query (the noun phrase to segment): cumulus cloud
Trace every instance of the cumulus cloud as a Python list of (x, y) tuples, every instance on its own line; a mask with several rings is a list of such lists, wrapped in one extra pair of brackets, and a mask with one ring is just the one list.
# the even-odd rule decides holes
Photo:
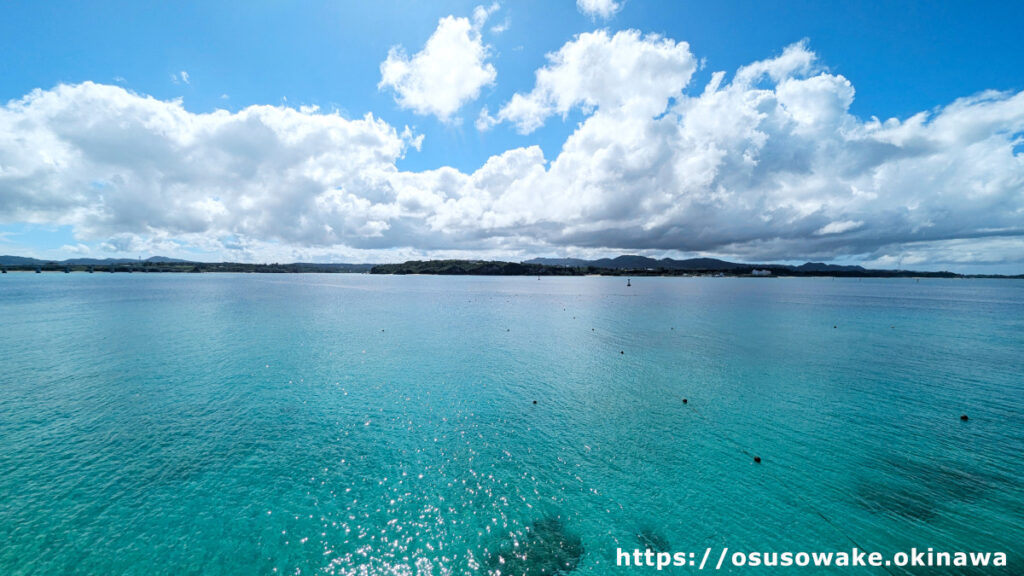
[(579, 11), (593, 18), (599, 17), (607, 19), (614, 15), (621, 7), (621, 4), (613, 0), (577, 0), (576, 4)]
[(394, 214), (384, 207), (394, 193), (388, 182), (407, 146), (420, 142), (408, 130), (401, 132), (371, 115), (353, 120), (311, 109), (253, 106), (237, 112), (189, 113), (179, 101), (162, 101), (129, 92), (119, 87), (86, 83), (36, 91), (0, 110), (0, 212), (7, 221), (56, 222), (73, 226), (77, 238), (108, 241), (108, 247), (118, 251), (133, 249), (126, 237), (212, 236), (235, 235), (300, 244), (358, 243), (357, 238), (379, 235)]
[(630, 32), (581, 34), (552, 55), (530, 91), (514, 95), (493, 117), (484, 112), (482, 122), (510, 122), (525, 131), (575, 109), (583, 118), (557, 151), (529, 145), (499, 153), (471, 172), (445, 167), (419, 172), (399, 170), (398, 159), (422, 144), (422, 137), (371, 116), (349, 119), (312, 109), (254, 106), (235, 112), (191, 113), (178, 101), (161, 101), (116, 87), (88, 83), (37, 91), (0, 108), (0, 221), (72, 225), (77, 242), (128, 253), (171, 253), (184, 247), (234, 255), (238, 259), (308, 259), (331, 255), (366, 261), (449, 255), (502, 257), (633, 252), (716, 255), (752, 261), (841, 258), (890, 267), (928, 264), (955, 268), (965, 261), (1024, 265), (1024, 92), (982, 92), (904, 119), (861, 119), (848, 112), (856, 93), (851, 81), (820, 66), (806, 41), (787, 47), (778, 55), (729, 72), (715, 71), (706, 85), (690, 85), (697, 64), (686, 43)]
[(450, 122), (462, 106), (478, 97), (482, 88), (494, 84), (497, 74), (493, 65), (487, 61), (490, 55), (489, 49), (482, 41), (481, 30), (489, 16), (500, 7), (495, 3), (487, 7), (477, 6), (471, 18), (448, 16), (440, 19), (437, 27), (421, 51), (409, 57), (402, 46), (392, 46), (385, 61), (380, 65), (381, 79), (377, 87), (381, 90), (391, 88), (395, 93), (395, 100), (402, 107), (421, 115), (433, 115), (445, 122)]
[[(1024, 93), (982, 93), (903, 121), (860, 120), (848, 113), (856, 91), (846, 78), (819, 69), (806, 41), (787, 47), (781, 55), (741, 67), (727, 83), (725, 72), (717, 72), (699, 94), (680, 94), (694, 68), (685, 46), (631, 32), (610, 37), (600, 32), (579, 37), (551, 56), (530, 93), (516, 94), (495, 118), (484, 112), (478, 122), (485, 126), (509, 119), (522, 133), (535, 129), (549, 116), (579, 105), (588, 117), (576, 128), (546, 172), (541, 187), (556, 190), (546, 202), (555, 244), (628, 250), (652, 249), (715, 253), (749, 259), (828, 258), (853, 254), (875, 259), (898, 253), (906, 242), (945, 243), (952, 239), (1005, 237), (1018, 251), (1000, 253), (1000, 257), (1024, 259), (1024, 194), (1024, 156), (1016, 151), (1024, 124)], [(632, 49), (598, 50), (615, 43)], [(645, 60), (634, 55), (658, 55)]]
[(527, 134), (542, 126), (547, 118), (554, 114), (566, 115), (571, 109), (579, 107), (588, 112), (598, 109), (630, 108), (630, 113), (642, 117), (663, 113), (669, 99), (680, 95), (696, 68), (696, 62), (686, 43), (651, 35), (643, 36), (636, 30), (621, 31), (612, 36), (603, 30), (579, 35), (556, 52), (548, 55), (548, 65), (537, 71), (535, 88), (527, 94), (516, 94), (501, 109), (494, 119), (484, 110), (476, 126), (484, 129), (503, 121), (513, 122), (520, 133)]

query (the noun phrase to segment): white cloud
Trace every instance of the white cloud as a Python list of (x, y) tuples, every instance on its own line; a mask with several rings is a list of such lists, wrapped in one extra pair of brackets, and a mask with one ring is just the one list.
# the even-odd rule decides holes
[[(780, 56), (741, 67), (729, 83), (721, 71), (697, 95), (683, 94), (693, 68), (690, 53), (659, 39), (623, 32), (618, 50), (582, 49), (616, 44), (617, 39), (600, 32), (579, 37), (549, 57), (549, 65), (537, 72), (537, 84), (531, 93), (514, 95), (495, 117), (484, 109), (476, 122), (482, 130), (506, 119), (528, 133), (551, 115), (579, 107), (585, 117), (549, 166), (538, 156), (519, 179), (534, 196), (528, 199), (511, 184), (468, 193), (447, 207), (445, 225), (456, 229), (492, 224), (489, 234), (503, 235), (515, 227), (559, 246), (629, 251), (653, 250), (714, 253), (748, 259), (827, 258), (856, 255), (878, 259), (909, 242), (951, 247), (1000, 236), (1007, 241), (986, 243), (1002, 250), (993, 257), (1024, 263), (1024, 155), (1014, 152), (1024, 125), (1024, 93), (985, 93), (902, 121), (863, 121), (849, 114), (855, 91), (848, 79), (822, 71), (805, 41), (787, 47)], [(663, 65), (621, 65), (656, 51), (676, 58), (648, 58)]]
[(488, 108), (483, 106), (475, 122), (475, 127), (482, 132), (488, 130), (502, 121), (490, 115)]
[[(189, 113), (179, 101), (166, 102), (134, 94), (118, 87), (87, 83), (34, 92), (0, 110), (0, 211), (6, 221), (57, 222), (73, 226), (77, 238), (90, 241), (138, 236), (239, 236), (298, 244), (358, 243), (361, 237), (376, 234), (370, 222), (393, 195), (389, 180), (406, 148), (421, 141), (408, 130), (401, 132), (370, 115), (356, 121), (310, 109), (252, 106), (233, 114), (222, 110), (204, 114)], [(323, 206), (337, 206), (336, 198), (357, 198), (344, 212), (332, 213)], [(129, 246), (123, 241), (108, 244), (116, 250)]]
[(966, 273), (984, 273), (988, 267), (998, 266), (1006, 273), (1021, 274), (1021, 255), (1022, 242), (1020, 236), (990, 237), (957, 239), (902, 243), (888, 247), (864, 261), (863, 265), (873, 268), (890, 269), (913, 269), (923, 267), (950, 270)]
[(796, 75), (806, 75), (812, 72), (817, 56), (807, 48), (808, 43), (806, 39), (785, 48), (782, 54), (777, 57), (752, 63), (742, 67), (737, 71), (734, 83), (740, 85), (749, 85), (754, 84), (765, 76), (775, 83)]
[(79, 243), (74, 245), (68, 245), (66, 244), (61, 247), (61, 253), (67, 254), (80, 255), (86, 255), (91, 253), (91, 248), (85, 244)]
[(508, 257), (542, 254), (695, 253), (749, 260), (840, 258), (884, 265), (962, 267), (966, 260), (1024, 267), (1024, 155), (1019, 149), (1024, 131), (1024, 92), (985, 92), (903, 119), (859, 119), (848, 112), (856, 91), (848, 79), (820, 68), (806, 42), (787, 47), (779, 56), (742, 67), (732, 75), (716, 71), (706, 86), (689, 86), (696, 63), (686, 44), (629, 31), (580, 35), (550, 57), (531, 92), (516, 95), (493, 117), (485, 110), (476, 121), (484, 126), (505, 120), (530, 129), (554, 115), (577, 109), (583, 118), (557, 151), (530, 145), (496, 154), (472, 172), (446, 167), (420, 172), (401, 171), (396, 164), (403, 154), (422, 145), (422, 137), (371, 116), (352, 120), (310, 108), (254, 106), (235, 112), (190, 113), (177, 101), (161, 101), (115, 87), (88, 83), (37, 91), (0, 108), (0, 221), (72, 226), (77, 242), (110, 251), (175, 254), (195, 249), (232, 259), (283, 260), (319, 259), (382, 260), (450, 255)]
[(172, 83), (177, 84), (190, 84), (190, 79), (189, 75), (187, 71), (182, 70), (182, 71), (175, 73), (170, 74), (171, 79)]
[(859, 228), (863, 225), (862, 221), (845, 220), (832, 222), (822, 227), (815, 232), (816, 235), (840, 234)]
[(600, 17), (604, 19), (608, 19), (621, 9), (622, 4), (612, 0), (577, 0), (576, 4), (579, 11), (593, 18)]
[(638, 116), (657, 115), (664, 111), (670, 98), (680, 95), (697, 66), (687, 44), (653, 35), (643, 36), (636, 30), (621, 31), (610, 37), (605, 30), (580, 35), (556, 52), (548, 55), (548, 65), (537, 71), (535, 88), (528, 94), (517, 93), (504, 105), (495, 118), (479, 122), (477, 127), (486, 127), (500, 121), (513, 122), (520, 133), (527, 134), (542, 126), (546, 119), (553, 114), (566, 115), (572, 108), (579, 107), (585, 110), (627, 107)]
[(473, 24), (473, 28), (479, 31), (485, 24), (488, 18), (500, 9), (500, 4), (497, 2), (493, 2), (492, 4), (486, 7), (481, 5), (475, 7), (472, 16)]
[(490, 28), (490, 32), (493, 34), (500, 34), (508, 30), (511, 24), (510, 19), (506, 16), (503, 22), (495, 25)]
[(422, 115), (434, 115), (444, 122), (450, 122), (462, 106), (478, 97), (482, 88), (494, 84), (497, 74), (493, 65), (488, 62), (489, 48), (482, 42), (481, 29), (487, 19), (499, 6), (495, 3), (488, 7), (478, 6), (474, 11), (472, 19), (449, 16), (440, 19), (437, 27), (421, 51), (409, 57), (401, 46), (392, 47), (385, 61), (380, 65), (381, 79), (377, 88), (394, 90), (396, 102), (402, 107)]

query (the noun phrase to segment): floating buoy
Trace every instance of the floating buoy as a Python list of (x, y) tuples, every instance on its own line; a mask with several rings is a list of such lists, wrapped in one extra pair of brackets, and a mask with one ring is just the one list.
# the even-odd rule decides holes
[(538, 403), (537, 400), (533, 400), (533, 404), (536, 405)]
[(965, 414), (964, 414), (960, 416), (960, 420), (962, 421), (966, 421), (969, 420), (968, 416)]
[(620, 354), (624, 355), (624, 351), (620, 351)]
[(758, 456), (754, 456), (754, 462), (759, 464), (760, 462), (761, 464), (761, 458)]
[(834, 325), (833, 328), (836, 329), (837, 327), (837, 325)]
[(685, 405), (686, 404), (688, 403), (688, 399), (687, 398), (683, 398), (682, 401)]

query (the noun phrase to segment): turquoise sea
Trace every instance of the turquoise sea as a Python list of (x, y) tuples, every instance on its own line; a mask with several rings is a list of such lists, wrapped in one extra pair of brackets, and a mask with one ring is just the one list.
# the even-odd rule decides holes
[[(577, 278), (302, 275), (11, 273), (0, 277), (0, 575), (321, 574), (467, 575), (495, 573), (654, 574), (656, 569), (616, 567), (616, 550), (642, 547), (687, 552), (722, 551), (847, 551), (855, 545), (888, 555), (912, 549), (1007, 552), (1006, 569), (758, 568), (724, 566), (720, 573), (842, 574), (1024, 574), (1024, 282), (1003, 280), (655, 278)], [(690, 565), (667, 573), (698, 573)]]

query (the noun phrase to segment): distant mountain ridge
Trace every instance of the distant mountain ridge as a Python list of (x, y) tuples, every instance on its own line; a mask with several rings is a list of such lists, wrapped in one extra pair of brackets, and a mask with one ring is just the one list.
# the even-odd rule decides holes
[(148, 262), (155, 263), (190, 263), (190, 261), (159, 256), (155, 256), (144, 260), (124, 258), (117, 259), (113, 258), (98, 259), (94, 258), (74, 258), (57, 261), (6, 255), (0, 255), (0, 265), (9, 266), (40, 266), (54, 264), (65, 266), (102, 266), (126, 264), (136, 264)]
[(947, 271), (932, 272), (905, 270), (877, 270), (855, 265), (838, 265), (819, 262), (808, 262), (798, 265), (738, 263), (712, 258), (697, 258), (678, 260), (669, 258), (657, 259), (635, 255), (589, 260), (569, 258), (537, 258), (520, 262), (473, 260), (445, 260), (411, 261), (395, 264), (314, 263), (306, 262), (276, 263), (202, 262), (155, 256), (146, 259), (76, 258), (57, 261), (6, 255), (1, 255), (0, 260), (2, 271), (69, 272), (186, 272), (193, 273), (216, 272), (251, 273), (352, 273), (399, 274), (580, 276), (584, 275), (677, 276), (689, 275), (742, 276), (818, 276), (894, 278), (898, 277), (987, 278), (1024, 278), (1024, 274), (1012, 276), (988, 274), (963, 275)]
[(848, 266), (827, 264), (818, 262), (816, 263), (808, 262), (792, 269), (809, 272), (858, 272), (865, 271), (868, 270), (861, 266)]
[(4, 255), (0, 257), (0, 265), (5, 266), (34, 266), (41, 265), (45, 262), (32, 258)]
[(320, 272), (328, 273), (337, 272), (367, 272), (375, 265), (371, 264), (332, 263), (307, 263), (267, 264), (220, 262), (202, 262), (159, 256), (154, 256), (143, 260), (126, 258), (74, 258), (62, 260), (47, 260), (8, 255), (0, 255), (0, 268), (14, 270), (77, 271), (206, 272)]
[[(536, 258), (523, 261), (519, 264), (579, 268), (598, 268), (612, 270), (665, 270), (688, 271), (728, 271), (751, 268), (784, 269), (802, 272), (866, 272), (865, 268), (858, 266), (847, 266), (810, 262), (797, 266), (765, 264), (736, 263), (713, 258), (695, 258), (683, 260), (676, 260), (669, 258), (657, 259), (635, 255), (625, 255), (617, 257), (592, 260), (569, 258)], [(47, 260), (9, 255), (0, 255), (0, 266), (12, 267), (73, 266), (114, 266), (156, 264), (207, 265), (212, 263), (200, 262), (155, 255), (143, 260), (128, 258), (74, 258), (62, 260)], [(371, 269), (376, 264), (322, 263), (293, 263), (288, 266), (317, 268), (327, 266), (362, 271)]]
[(575, 259), (537, 258), (524, 261), (523, 264), (539, 264), (555, 266), (584, 267), (590, 267), (619, 270), (634, 269), (694, 270), (727, 270), (736, 268), (749, 267), (749, 264), (739, 264), (711, 258), (696, 258), (684, 260), (676, 260), (668, 258), (658, 259), (634, 255), (624, 255), (614, 258), (605, 258), (594, 260)]
[(524, 261), (523, 264), (540, 264), (552, 266), (587, 267), (621, 270), (648, 270), (723, 271), (754, 268), (797, 270), (801, 272), (862, 272), (867, 270), (860, 266), (848, 266), (828, 264), (817, 262), (809, 262), (799, 266), (772, 264), (760, 264), (736, 263), (713, 258), (695, 258), (683, 260), (676, 260), (669, 258), (658, 259), (633, 255), (626, 255), (610, 259), (606, 258), (596, 260), (544, 258), (537, 258)]

